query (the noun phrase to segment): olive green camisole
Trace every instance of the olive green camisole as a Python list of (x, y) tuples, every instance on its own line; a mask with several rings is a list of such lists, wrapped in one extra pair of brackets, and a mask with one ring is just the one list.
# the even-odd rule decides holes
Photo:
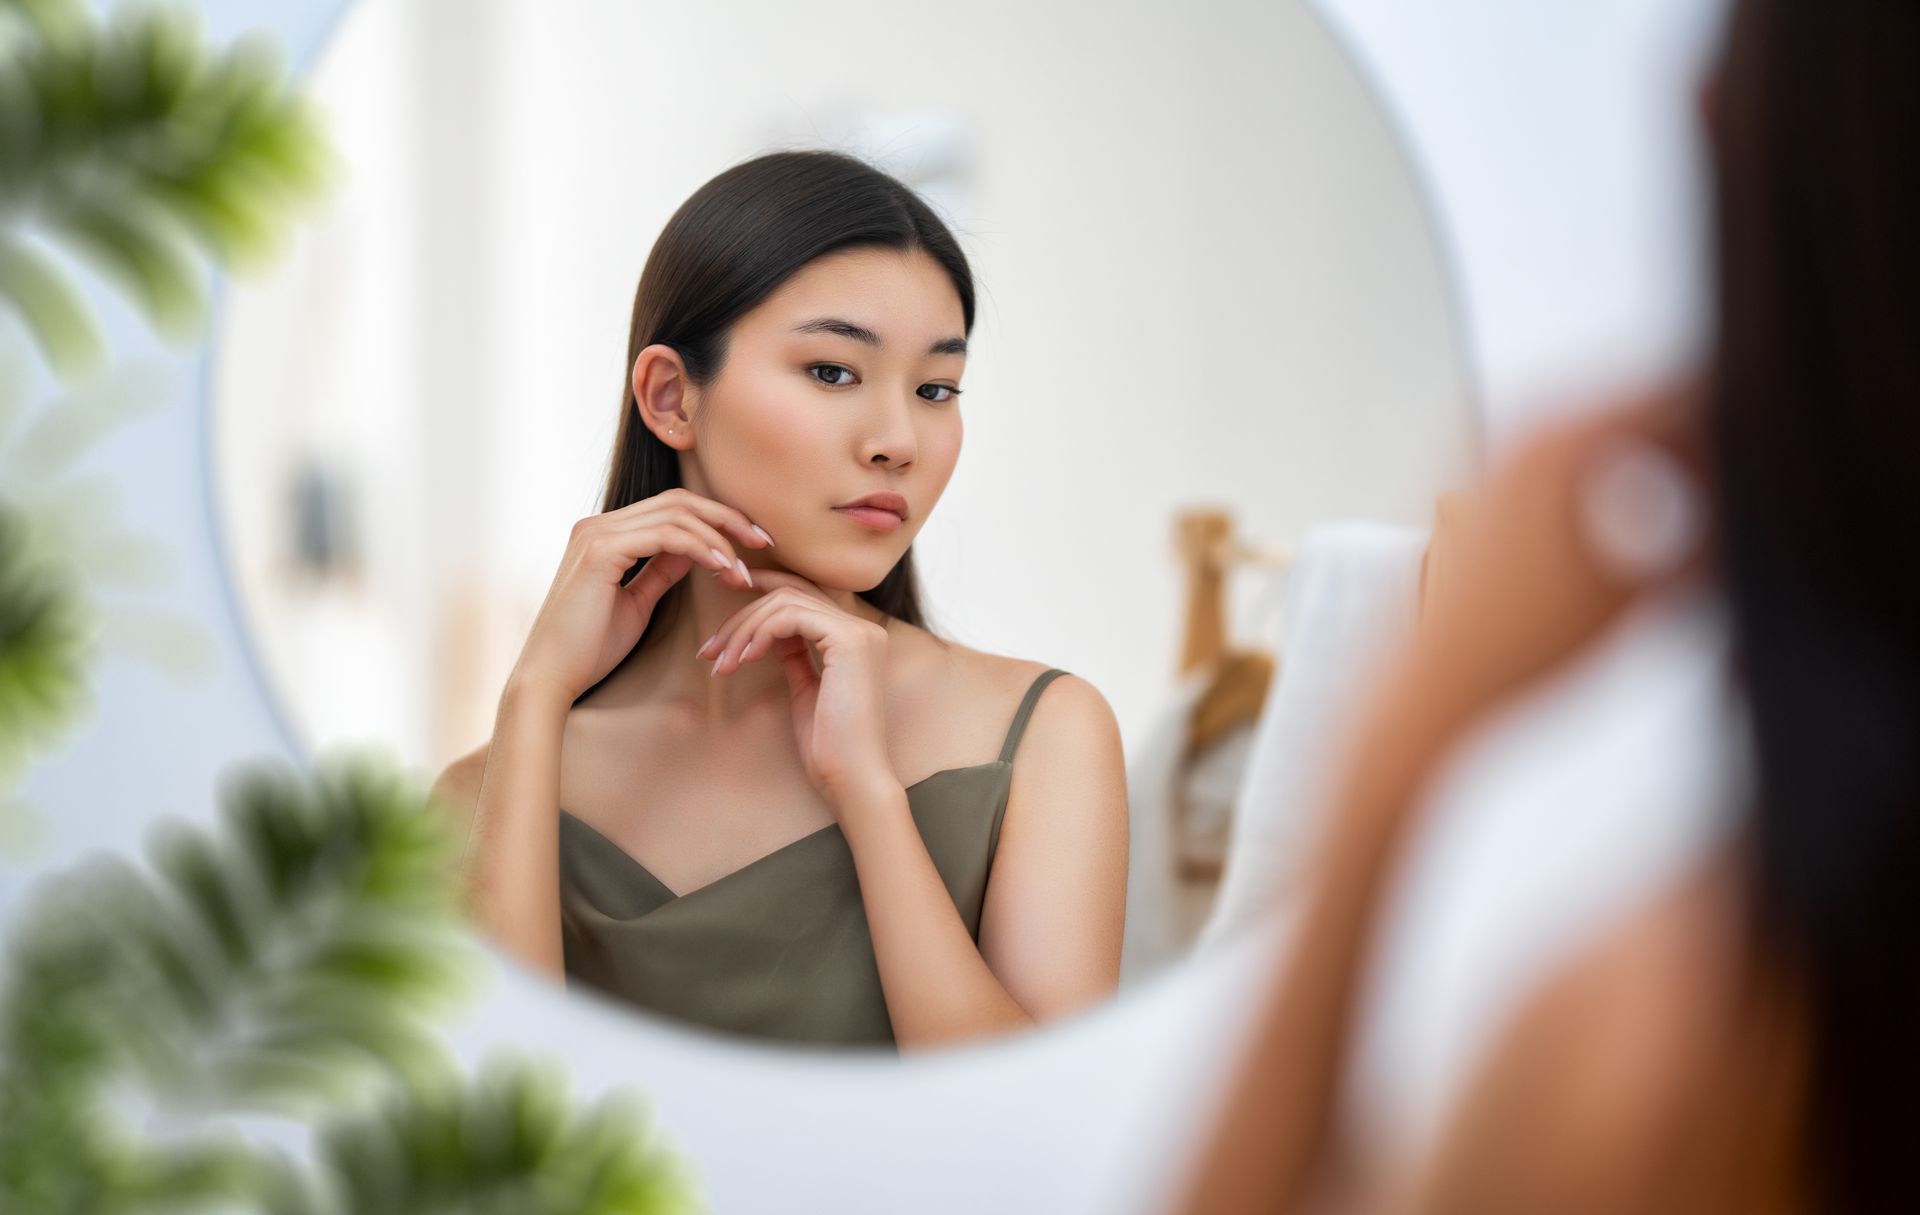
[[(569, 987), (584, 984), (652, 1012), (722, 1031), (798, 1043), (891, 1046), (894, 1040), (850, 847), (836, 821), (678, 897), (607, 837), (562, 809), (558, 823), (564, 969)], [(935, 772), (906, 788), (912, 818), (970, 934), (977, 941), (984, 894), (1008, 799), (1014, 751), (1042, 689), (1063, 671), (1056, 667), (1035, 678), (1013, 718), (998, 760)]]

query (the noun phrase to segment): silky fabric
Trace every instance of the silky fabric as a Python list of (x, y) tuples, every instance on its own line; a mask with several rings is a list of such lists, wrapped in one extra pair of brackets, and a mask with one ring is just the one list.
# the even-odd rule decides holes
[[(609, 838), (562, 809), (558, 823), (564, 968), (569, 987), (588, 986), (648, 1011), (720, 1031), (794, 1043), (891, 1047), (894, 1041), (850, 846), (835, 821), (696, 889), (677, 896)], [(1013, 755), (1041, 691), (1064, 670), (1048, 669), (1028, 687), (996, 760), (936, 772), (905, 788), (912, 818), (968, 932), (977, 941), (984, 895), (1010, 789)]]

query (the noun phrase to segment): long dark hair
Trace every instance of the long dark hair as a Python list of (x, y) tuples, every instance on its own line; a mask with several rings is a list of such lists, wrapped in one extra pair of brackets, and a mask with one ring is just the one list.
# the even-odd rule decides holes
[[(671, 216), (651, 250), (635, 290), (612, 461), (601, 507), (603, 513), (681, 486), (677, 453), (638, 420), (631, 373), (639, 352), (651, 344), (666, 344), (678, 353), (694, 386), (709, 383), (722, 370), (733, 324), (807, 264), (824, 255), (857, 246), (924, 251), (943, 267), (961, 300), (965, 333), (971, 335), (976, 313), (972, 271), (955, 238), (933, 210), (910, 187), (852, 155), (826, 149), (767, 153), (724, 170), (699, 188)], [(927, 628), (910, 549), (876, 586), (857, 593), (867, 603), (906, 623)], [(637, 654), (662, 617), (675, 609), (684, 581), (669, 591), (633, 649)], [(646, 565), (643, 557), (622, 578), (628, 582)]]
[(1920, 1087), (1920, 564), (1912, 554), (1920, 528), (1920, 238), (1920, 5), (1886, 0), (1738, 0), (1728, 30), (1717, 100), (1717, 363), (1710, 415), (1723, 572), (1733, 622), (1735, 656), (1756, 744), (1754, 913), (1761, 946), (1793, 976), (1809, 1029), (1807, 1165), (1825, 1208), (1851, 1211), (1920, 1210), (1912, 1164)]

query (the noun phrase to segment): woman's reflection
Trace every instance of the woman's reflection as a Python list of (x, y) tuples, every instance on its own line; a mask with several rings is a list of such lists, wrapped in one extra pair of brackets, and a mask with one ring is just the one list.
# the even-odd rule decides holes
[(503, 693), (490, 743), (449, 765), (434, 788), (470, 824), (464, 864), (473, 914), (488, 935), (527, 965), (650, 1010), (715, 1029), (799, 1043), (926, 1046), (1006, 1031), (1064, 1015), (1114, 992), (1119, 970), (1127, 858), (1125, 778), (1119, 727), (1103, 695), (1083, 679), (1044, 664), (983, 653), (938, 637), (925, 624), (910, 547), (949, 482), (962, 449), (961, 378), (975, 312), (968, 261), (939, 217), (905, 185), (853, 157), (818, 151), (773, 153), (723, 171), (678, 208), (652, 250), (636, 291), (613, 462), (600, 513), (579, 522)]

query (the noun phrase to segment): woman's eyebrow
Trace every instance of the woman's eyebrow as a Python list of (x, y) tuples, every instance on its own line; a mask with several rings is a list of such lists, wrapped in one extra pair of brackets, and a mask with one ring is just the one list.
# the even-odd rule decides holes
[[(829, 333), (853, 339), (877, 348), (883, 348), (883, 343), (877, 334), (868, 328), (840, 318), (822, 317), (806, 321), (795, 327), (793, 333)], [(967, 340), (963, 337), (951, 337), (935, 341), (929, 349), (928, 354), (952, 354), (963, 355), (967, 353)]]

